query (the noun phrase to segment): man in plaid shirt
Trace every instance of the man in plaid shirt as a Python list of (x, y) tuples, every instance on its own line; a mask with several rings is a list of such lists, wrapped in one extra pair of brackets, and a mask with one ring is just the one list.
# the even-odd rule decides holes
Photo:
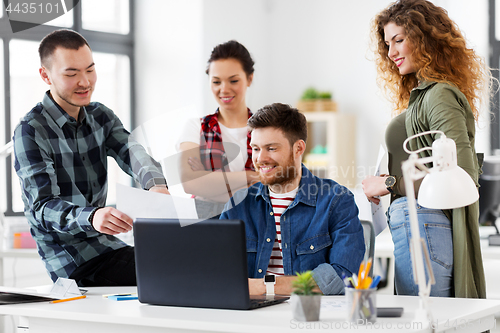
[(148, 155), (142, 146), (133, 140), (116, 115), (104, 105), (97, 102), (90, 102), (97, 78), (91, 50), (86, 40), (79, 34), (70, 30), (57, 30), (46, 36), (40, 43), (39, 51), (41, 63), (40, 74), (43, 80), (50, 88), (39, 103), (24, 117), (14, 131), (15, 168), (20, 180), (26, 216), (29, 222), (32, 236), (36, 240), (39, 253), (52, 280), (62, 277), (74, 279), (80, 286), (136, 285), (134, 249), (113, 236), (132, 230), (132, 218), (112, 207), (105, 207), (107, 191), (107, 156), (112, 156), (123, 170), (141, 184), (144, 189), (169, 194), (160, 165)]

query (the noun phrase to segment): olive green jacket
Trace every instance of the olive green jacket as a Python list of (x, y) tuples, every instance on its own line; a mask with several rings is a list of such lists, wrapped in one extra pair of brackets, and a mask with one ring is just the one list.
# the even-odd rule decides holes
[[(414, 89), (411, 93), (405, 121), (407, 137), (429, 130), (440, 130), (449, 138), (453, 139), (456, 143), (458, 164), (470, 175), (478, 187), (478, 178), (481, 171), (474, 147), (475, 137), (475, 124), (474, 117), (469, 104), (464, 94), (456, 87), (446, 83), (424, 82)], [(480, 298), (486, 298), (485, 280), (481, 253), (478, 221), (479, 215), (479, 205), (478, 201), (469, 206), (451, 210), (452, 228), (453, 232), (454, 280), (455, 297)], [(409, 145), (412, 151), (424, 147), (430, 147), (438, 134), (432, 134), (419, 137), (410, 141)], [(431, 151), (424, 151), (420, 153), (420, 157), (431, 156)]]

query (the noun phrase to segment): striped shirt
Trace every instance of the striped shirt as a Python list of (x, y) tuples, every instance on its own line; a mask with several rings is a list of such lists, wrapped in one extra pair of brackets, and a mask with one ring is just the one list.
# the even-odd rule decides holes
[(133, 140), (116, 115), (102, 104), (95, 102), (81, 108), (78, 121), (61, 109), (47, 92), (42, 100), (21, 121), (14, 131), (15, 168), (20, 180), (25, 213), (31, 228), (31, 233), (37, 244), (39, 253), (52, 280), (62, 277), (67, 278), (78, 266), (104, 253), (126, 246), (123, 242), (112, 236), (95, 231), (88, 216), (97, 208), (105, 206), (107, 193), (107, 156), (112, 156), (126, 173), (130, 175), (146, 189), (158, 184), (166, 184), (160, 165), (147, 154), (143, 147)]
[(273, 209), (273, 213), (275, 220), (276, 231), (276, 235), (275, 240), (266, 274), (277, 275), (284, 275), (283, 262), (282, 248), (281, 243), (281, 225), (280, 223), (282, 214), (294, 200), (296, 195), (298, 191), (298, 188), (289, 192), (281, 194), (276, 193), (272, 192), (269, 187), (270, 197)]

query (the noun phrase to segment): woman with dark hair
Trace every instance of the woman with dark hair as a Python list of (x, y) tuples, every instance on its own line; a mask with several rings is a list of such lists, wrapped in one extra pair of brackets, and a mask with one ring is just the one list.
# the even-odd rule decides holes
[(206, 72), (209, 76), (211, 90), (219, 106), (215, 112), (202, 118), (193, 119), (188, 122), (178, 143), (178, 148), (181, 152), (180, 175), (185, 192), (195, 196), (199, 218), (218, 217), (226, 203), (235, 191), (258, 181), (258, 175), (254, 170), (251, 157), (250, 138), (250, 133), (247, 128), (247, 120), (251, 116), (251, 112), (246, 105), (246, 91), (253, 81), (254, 63), (247, 49), (241, 44), (233, 40), (216, 46), (211, 53)]
[[(395, 107), (395, 115), (386, 130), (386, 142), (389, 155), (389, 175), (367, 177), (363, 182), (364, 193), (371, 202), (379, 203), (378, 196), (391, 194), (391, 204), (387, 213), (389, 226), (395, 246), (395, 284), (397, 294), (418, 295), (418, 286), (414, 283), (409, 245), (410, 222), (401, 168), (401, 162), (409, 158), (403, 149), (403, 141), (412, 135), (431, 130), (439, 130), (455, 141), (457, 148), (458, 165), (468, 173), (478, 186), (480, 167), (475, 150), (475, 122), (478, 118), (479, 108), (490, 74), (482, 59), (471, 49), (467, 47), (465, 39), (457, 26), (449, 17), (445, 10), (425, 0), (398, 0), (375, 16), (371, 33), (376, 43), (375, 50), (379, 84), (388, 94)], [(477, 202), (469, 206), (445, 211), (418, 206), (418, 217), (422, 238), (426, 241), (436, 282), (431, 289), (431, 296), (485, 298), (485, 283), (479, 239), (478, 224), (479, 206)], [(410, 150), (431, 146), (437, 134), (429, 134), (410, 141)], [(420, 157), (430, 156), (430, 151), (419, 152)], [(415, 191), (417, 196), (420, 183), (415, 182)]]

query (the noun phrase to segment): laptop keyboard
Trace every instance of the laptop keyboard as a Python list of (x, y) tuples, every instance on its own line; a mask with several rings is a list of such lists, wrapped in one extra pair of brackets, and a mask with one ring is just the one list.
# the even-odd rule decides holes
[(283, 299), (250, 299), (250, 309), (254, 309), (267, 306), (276, 304), (280, 303), (284, 301)]

